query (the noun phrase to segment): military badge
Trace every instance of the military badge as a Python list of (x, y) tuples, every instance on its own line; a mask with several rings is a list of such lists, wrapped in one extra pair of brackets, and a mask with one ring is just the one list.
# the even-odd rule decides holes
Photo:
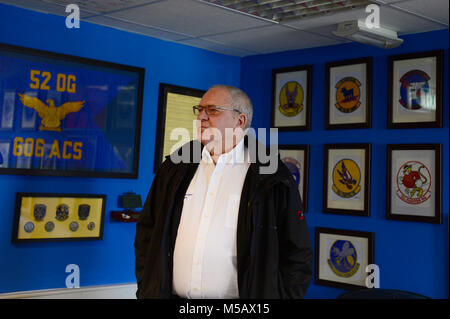
[(57, 206), (56, 213), (56, 219), (59, 221), (64, 221), (68, 218), (69, 214), (69, 207), (65, 204), (61, 204)]
[(283, 86), (280, 92), (279, 97), (279, 111), (284, 115), (288, 117), (293, 117), (300, 113), (303, 109), (303, 97), (304, 95), (302, 86), (298, 82), (294, 81), (289, 81)]
[(431, 93), (429, 85), (430, 76), (426, 73), (420, 70), (411, 70), (402, 76), (400, 79), (401, 84), (400, 89), (400, 94), (401, 98), (399, 101), (401, 105), (405, 108), (410, 110), (429, 109), (435, 109), (432, 91)]
[(78, 210), (78, 215), (80, 220), (86, 220), (88, 218), (90, 211), (90, 205), (84, 204), (80, 204)]
[(396, 194), (402, 201), (412, 205), (415, 205), (423, 203), (431, 197), (431, 175), (429, 170), (423, 163), (416, 161), (408, 161), (400, 167), (397, 173), (397, 187)]
[(345, 240), (336, 240), (331, 246), (329, 255), (328, 264), (333, 273), (340, 277), (349, 278), (353, 276), (357, 272), (360, 267), (356, 250), (354, 246), (351, 241)]
[(93, 230), (95, 229), (95, 223), (94, 222), (90, 222), (87, 226), (88, 230), (92, 231)]
[(44, 218), (46, 214), (46, 205), (42, 204), (35, 204), (34, 207), (33, 214), (36, 221), (42, 221)]
[(361, 104), (360, 99), (360, 90), (361, 82), (354, 77), (345, 77), (336, 83), (335, 87), (336, 89), (336, 100), (335, 107), (340, 111), (344, 113), (351, 113), (358, 109)]
[(360, 183), (361, 179), (361, 173), (357, 163), (350, 159), (341, 159), (335, 166), (333, 170), (332, 177), (333, 183), (332, 188), (335, 193), (339, 196), (345, 198), (349, 198), (353, 197), (358, 194), (361, 189)]

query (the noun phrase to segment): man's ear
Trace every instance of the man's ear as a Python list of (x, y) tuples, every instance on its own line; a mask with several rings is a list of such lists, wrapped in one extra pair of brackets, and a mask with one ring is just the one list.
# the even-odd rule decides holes
[(238, 115), (238, 126), (242, 128), (243, 130), (247, 122), (247, 116), (244, 114), (242, 113)]

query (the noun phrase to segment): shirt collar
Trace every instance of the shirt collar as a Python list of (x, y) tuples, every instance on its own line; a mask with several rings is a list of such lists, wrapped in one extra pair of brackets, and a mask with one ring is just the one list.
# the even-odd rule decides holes
[[(233, 166), (237, 164), (245, 164), (245, 155), (244, 138), (242, 138), (240, 142), (231, 150), (228, 152), (220, 155), (218, 159), (217, 164), (230, 164)], [(205, 146), (202, 152), (202, 162), (209, 164), (213, 163), (213, 160), (209, 152)]]

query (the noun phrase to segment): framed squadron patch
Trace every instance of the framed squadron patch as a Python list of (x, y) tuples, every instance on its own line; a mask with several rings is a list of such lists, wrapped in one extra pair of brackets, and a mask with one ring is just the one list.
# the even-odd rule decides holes
[(292, 67), (276, 69), (272, 70), (272, 94), (271, 127), (277, 128), (282, 131), (295, 130), (310, 130), (311, 112), (312, 69), (312, 65), (306, 65), (304, 66)]
[(288, 168), (292, 174), (294, 179), (297, 184), (303, 206), (303, 212), (307, 212), (308, 200), (307, 196), (308, 190), (309, 150), (309, 145), (279, 145), (280, 158), (283, 162)]
[(442, 127), (442, 78), (443, 74), (442, 70), (443, 50), (432, 51), (400, 55), (390, 56), (388, 62), (388, 128), (417, 128)]
[(323, 211), (326, 213), (331, 213), (361, 216), (369, 216), (370, 180), (370, 154), (371, 148), (370, 144), (326, 144), (324, 150), (325, 161), (324, 162), (324, 190)]
[(389, 144), (387, 148), (387, 197), (386, 201), (387, 205), (386, 214), (386, 219), (413, 221), (436, 223), (442, 223), (441, 196), (441, 144), (399, 144), (395, 145)]
[(365, 58), (327, 63), (326, 68), (326, 92), (325, 129), (331, 129), (371, 128), (371, 120), (372, 64), (372, 58)]
[(330, 286), (347, 289), (356, 289), (365, 288), (367, 275), (366, 270), (367, 266), (374, 263), (374, 233), (367, 232), (316, 227), (315, 232), (315, 284)]

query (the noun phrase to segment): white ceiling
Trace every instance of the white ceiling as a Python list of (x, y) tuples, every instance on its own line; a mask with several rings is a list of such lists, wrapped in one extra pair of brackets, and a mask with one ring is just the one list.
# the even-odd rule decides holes
[[(235, 56), (244, 56), (338, 44), (347, 41), (330, 34), (339, 22), (355, 19), (364, 19), (368, 15), (363, 7), (315, 17), (278, 23), (214, 5), (198, 0), (0, 0), (3, 3), (37, 11), (66, 16), (65, 5), (73, 3), (79, 5), (82, 19), (81, 26), (84, 21), (187, 45)], [(401, 35), (448, 28), (449, 20), (449, 0), (375, 0), (370, 2), (380, 5), (380, 26), (396, 31)]]

